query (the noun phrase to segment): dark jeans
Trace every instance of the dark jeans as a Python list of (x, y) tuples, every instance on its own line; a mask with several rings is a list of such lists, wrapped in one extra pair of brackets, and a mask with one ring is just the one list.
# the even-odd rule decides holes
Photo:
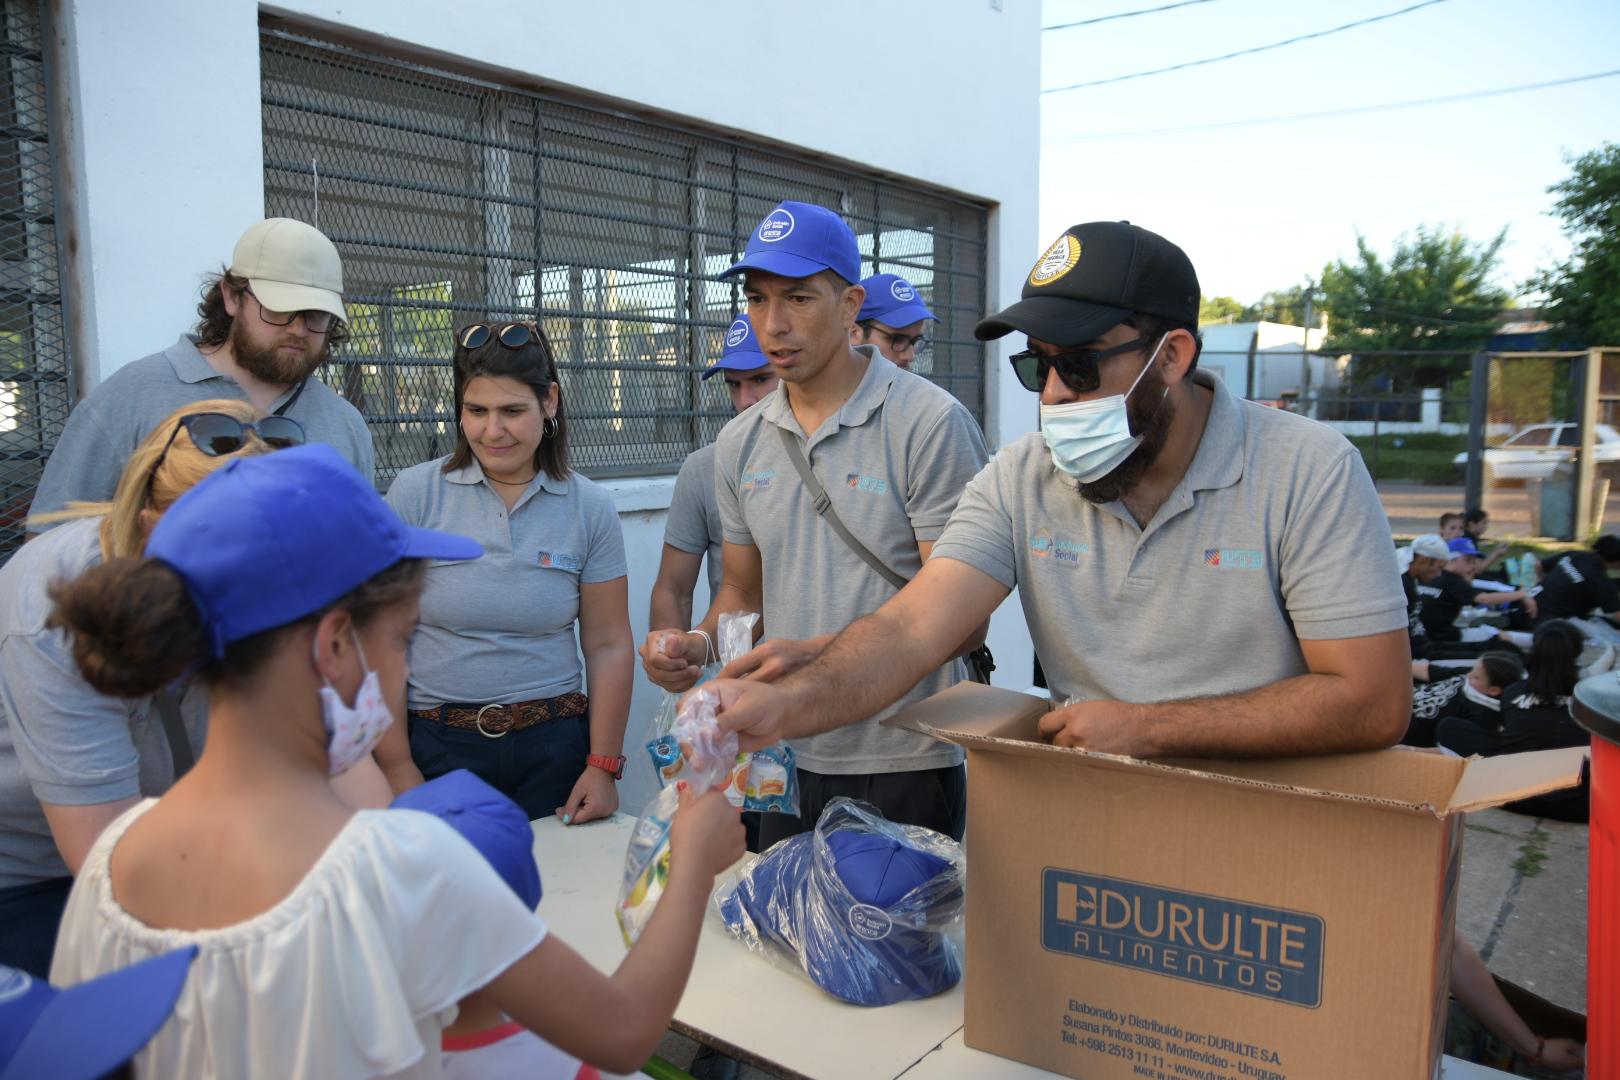
[(61, 920), (73, 881), (70, 876), (0, 889), (0, 963), (22, 970), (42, 980), (47, 978)]
[(861, 800), (874, 805), (883, 816), (894, 822), (924, 827), (960, 840), (965, 830), (966, 789), (964, 765), (908, 772), (839, 775), (815, 773), (801, 768), (797, 770), (800, 789), (800, 815), (769, 813), (761, 815), (759, 843), (762, 852), (780, 840), (812, 829), (830, 800), (842, 796)]
[(564, 805), (585, 768), (589, 747), (589, 714), (543, 723), (493, 739), (474, 730), (455, 728), (435, 721), (411, 717), (409, 735), (412, 758), (427, 780), (464, 767), (518, 803), (532, 820), (551, 816)]

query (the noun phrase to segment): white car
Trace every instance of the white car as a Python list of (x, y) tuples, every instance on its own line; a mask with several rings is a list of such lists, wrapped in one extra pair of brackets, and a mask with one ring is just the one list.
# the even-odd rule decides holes
[[(1488, 474), (1497, 479), (1518, 480), (1547, 478), (1558, 464), (1572, 460), (1579, 440), (1579, 426), (1574, 423), (1565, 422), (1534, 425), (1523, 429), (1498, 446), (1488, 448), (1483, 452)], [(1620, 432), (1608, 424), (1599, 424), (1594, 427), (1595, 445), (1595, 466), (1612, 466), (1620, 462)], [(1453, 457), (1453, 467), (1460, 472), (1466, 470), (1467, 454), (1465, 450)]]

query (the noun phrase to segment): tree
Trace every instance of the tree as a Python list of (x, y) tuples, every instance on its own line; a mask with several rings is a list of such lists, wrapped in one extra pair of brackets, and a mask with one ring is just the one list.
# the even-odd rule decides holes
[(1494, 332), (1497, 317), (1510, 303), (1510, 293), (1491, 284), (1507, 229), (1485, 243), (1474, 243), (1455, 230), (1423, 226), (1398, 238), (1387, 264), (1358, 233), (1356, 259), (1336, 261), (1323, 269), (1320, 302), (1328, 317), (1328, 338), (1321, 352), (1357, 354), (1381, 350), (1434, 352), (1435, 358), (1362, 356), (1352, 365), (1353, 379), (1359, 385), (1387, 379), (1393, 389), (1438, 385), (1469, 370), (1470, 354), (1479, 349)]
[(1550, 318), (1568, 336), (1593, 346), (1620, 344), (1620, 145), (1611, 143), (1571, 160), (1572, 175), (1547, 190), (1560, 196), (1551, 212), (1563, 222), (1563, 230), (1573, 243), (1570, 260), (1538, 276), (1530, 285), (1548, 293)]
[(1199, 325), (1239, 321), (1244, 309), (1242, 304), (1230, 296), (1205, 297), (1200, 302)]
[(1259, 300), (1245, 308), (1241, 318), (1242, 321), (1266, 321), (1302, 327), (1304, 320), (1304, 301), (1305, 289), (1303, 285), (1295, 285), (1283, 289), (1267, 291)]

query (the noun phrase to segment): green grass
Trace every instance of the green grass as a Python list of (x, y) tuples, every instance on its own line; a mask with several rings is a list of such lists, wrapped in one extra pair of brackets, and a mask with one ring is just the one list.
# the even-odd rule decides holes
[(1377, 481), (1401, 481), (1441, 485), (1454, 485), (1461, 482), (1451, 463), (1456, 454), (1466, 449), (1466, 436), (1434, 433), (1380, 435), (1377, 440), (1376, 463), (1373, 452), (1374, 439), (1370, 436), (1353, 436), (1349, 439), (1361, 453), (1369, 471)]
[(1537, 825), (1531, 832), (1520, 849), (1520, 856), (1513, 864), (1513, 869), (1526, 877), (1535, 877), (1541, 873), (1547, 858), (1547, 841), (1551, 839), (1551, 834), (1542, 829)]

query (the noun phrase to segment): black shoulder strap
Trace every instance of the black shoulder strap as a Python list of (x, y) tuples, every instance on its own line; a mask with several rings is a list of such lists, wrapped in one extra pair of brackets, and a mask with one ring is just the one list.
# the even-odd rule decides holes
[(909, 580), (891, 569), (853, 535), (837, 514), (826, 491), (813, 472), (794, 434), (785, 428), (777, 427), (788, 456), (813, 499), (816, 512), (830, 525), (847, 546), (881, 576), (897, 589), (903, 588)]
[(273, 411), (273, 415), (280, 416), (286, 415), (299, 399), (308, 383), (308, 376), (298, 383), (292, 393), (284, 403)]
[(165, 735), (169, 744), (173, 766), (174, 779), (178, 780), (194, 765), (195, 757), (181, 717), (178, 697), (167, 690), (162, 690), (153, 695), (153, 703), (161, 719)]

